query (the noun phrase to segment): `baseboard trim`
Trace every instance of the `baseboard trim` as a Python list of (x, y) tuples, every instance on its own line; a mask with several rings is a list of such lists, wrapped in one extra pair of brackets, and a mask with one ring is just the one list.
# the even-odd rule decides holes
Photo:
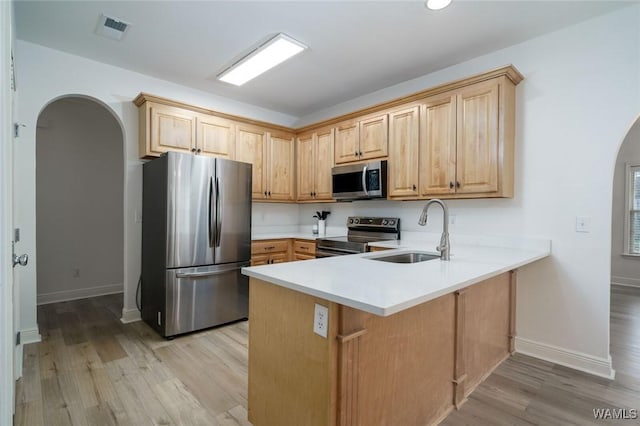
[(41, 305), (74, 300), (111, 294), (122, 293), (124, 290), (123, 283), (116, 284), (78, 289), (58, 291), (56, 292), (37, 294), (37, 305)]
[(628, 287), (635, 287), (640, 288), (640, 279), (630, 278), (629, 277), (611, 276), (611, 283), (612, 285), (616, 285)]
[(517, 353), (527, 355), (587, 373), (597, 376), (613, 380), (615, 377), (615, 371), (612, 366), (611, 357), (605, 358), (594, 357), (590, 355), (565, 349), (555, 346), (533, 341), (519, 337), (515, 337), (515, 349)]
[(141, 321), (141, 314), (139, 310), (137, 309), (124, 309), (123, 307), (121, 322), (125, 324), (134, 322)]
[(20, 341), (22, 345), (33, 343), (41, 342), (41, 336), (39, 332), (39, 328), (37, 326), (34, 328), (24, 329), (20, 330)]

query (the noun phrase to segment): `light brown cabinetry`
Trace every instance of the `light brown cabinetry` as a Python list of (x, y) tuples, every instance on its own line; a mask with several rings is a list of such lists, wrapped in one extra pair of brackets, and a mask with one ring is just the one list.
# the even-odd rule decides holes
[(376, 252), (390, 250), (390, 248), (382, 247), (369, 246), (369, 252)]
[(495, 79), (470, 85), (459, 89), (426, 99), (423, 107), (423, 135), (420, 148), (420, 195), (425, 197), (434, 196), (445, 196), (449, 198), (488, 197), (513, 197), (513, 164), (515, 89), (513, 83), (504, 77)]
[(387, 113), (364, 117), (358, 120), (351, 120), (338, 124), (335, 129), (335, 164), (341, 164), (366, 160), (386, 157), (388, 153), (388, 118)]
[(236, 160), (252, 164), (252, 200), (257, 201), (294, 201), (294, 143), (293, 136), (289, 134), (272, 133), (261, 127), (239, 124), (236, 133)]
[(300, 260), (315, 259), (315, 254), (316, 246), (315, 241), (311, 240), (307, 240), (295, 239), (293, 242), (293, 260)]
[(331, 170), (333, 162), (334, 133), (333, 129), (326, 129), (297, 137), (297, 201), (332, 201), (332, 185)]
[(287, 262), (291, 260), (291, 239), (277, 239), (273, 240), (268, 240), (252, 241), (251, 246), (251, 266), (254, 266), (270, 264)]
[(211, 115), (201, 114), (185, 108), (147, 101), (139, 109), (140, 120), (139, 125), (139, 148), (141, 157), (154, 157), (170, 151), (199, 154), (230, 159), (234, 159), (235, 149), (234, 145), (235, 133), (233, 121)]
[[(470, 394), (510, 353), (515, 330), (515, 275), (511, 271), (386, 317), (381, 317), (256, 279), (250, 278), (250, 315), (253, 324), (249, 331), (249, 374), (248, 409), (249, 421), (256, 426), (276, 426), (291, 424), (312, 426), (391, 425), (417, 425), (438, 424), (449, 412), (462, 404)], [(313, 317), (315, 303), (328, 307), (327, 339), (314, 334), (309, 324)]]
[(175, 151), (188, 153), (195, 149), (196, 143), (196, 114), (189, 110), (153, 102), (145, 102), (143, 106), (139, 108), (139, 148), (141, 157), (158, 156), (168, 151)]
[(418, 195), (419, 175), (419, 150), (420, 120), (419, 105), (410, 107), (389, 113), (389, 150), (388, 173), (388, 194), (389, 198), (398, 197), (410, 197)]
[(199, 154), (234, 160), (235, 156), (235, 124), (233, 121), (211, 115), (198, 114), (196, 118), (196, 152)]

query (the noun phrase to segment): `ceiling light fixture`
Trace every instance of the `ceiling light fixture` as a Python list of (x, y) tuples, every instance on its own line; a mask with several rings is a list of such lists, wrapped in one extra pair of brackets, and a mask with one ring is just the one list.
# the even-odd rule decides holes
[(430, 9), (433, 10), (439, 10), (443, 9), (451, 4), (452, 0), (426, 0), (425, 2), (425, 6)]
[(217, 78), (222, 81), (239, 86), (254, 78), (288, 59), (305, 50), (307, 46), (288, 36), (282, 33), (280, 33), (273, 37), (248, 54), (218, 75)]

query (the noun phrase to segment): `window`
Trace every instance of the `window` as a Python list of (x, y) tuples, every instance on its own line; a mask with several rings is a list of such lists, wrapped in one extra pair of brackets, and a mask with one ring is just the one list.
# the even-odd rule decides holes
[(627, 211), (628, 213), (626, 223), (627, 232), (625, 233), (627, 238), (626, 250), (628, 254), (636, 255), (640, 255), (640, 165), (631, 165), (627, 167), (628, 186)]

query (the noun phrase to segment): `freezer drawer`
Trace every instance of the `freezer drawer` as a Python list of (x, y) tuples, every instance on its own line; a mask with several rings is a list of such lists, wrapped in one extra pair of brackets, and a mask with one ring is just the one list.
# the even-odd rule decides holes
[(238, 263), (210, 266), (167, 270), (166, 285), (166, 303), (164, 337), (202, 329), (230, 322), (248, 317), (248, 277), (241, 275), (240, 267), (249, 266), (249, 262)]

